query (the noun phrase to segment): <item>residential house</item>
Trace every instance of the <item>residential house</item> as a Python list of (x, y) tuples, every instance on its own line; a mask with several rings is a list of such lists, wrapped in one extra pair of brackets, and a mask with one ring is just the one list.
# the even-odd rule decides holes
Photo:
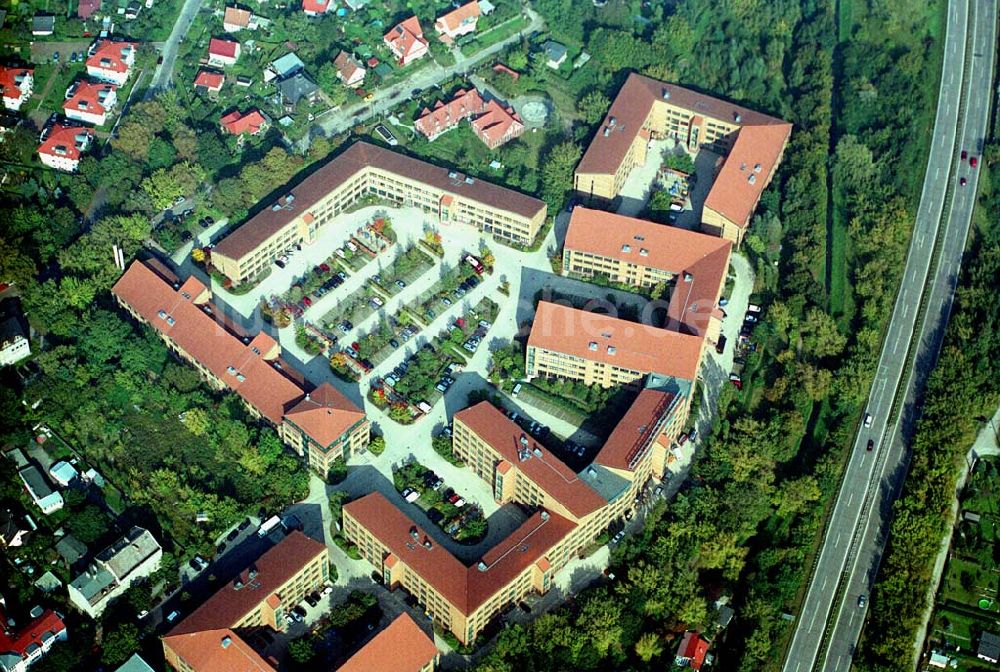
[(34, 70), (29, 68), (0, 66), (0, 90), (2, 94), (4, 108), (14, 111), (18, 111), (31, 95), (33, 90), (33, 76)]
[(113, 672), (154, 672), (153, 668), (137, 653), (136, 653), (117, 669)]
[(32, 530), (25, 520), (25, 514), (19, 510), (12, 510), (8, 508), (0, 512), (0, 548), (14, 548), (23, 545)]
[(55, 16), (44, 14), (34, 14), (32, 22), (32, 36), (51, 36), (54, 32)]
[(366, 70), (364, 66), (351, 55), (345, 51), (341, 51), (334, 60), (334, 65), (337, 70), (337, 76), (344, 86), (351, 88), (358, 88), (363, 84), (366, 74)]
[(977, 658), (993, 664), (1000, 662), (1000, 635), (987, 631), (983, 631), (980, 637), (977, 650)]
[(264, 76), (265, 82), (269, 82), (275, 79), (284, 79), (304, 70), (305, 66), (301, 59), (293, 52), (289, 52), (271, 63), (265, 71)]
[(386, 628), (377, 634), (338, 668), (335, 672), (373, 672), (383, 670), (393, 670), (393, 672), (433, 672), (440, 657), (432, 638), (426, 634), (411, 616), (404, 612), (393, 620)]
[(231, 33), (239, 31), (250, 27), (253, 16), (252, 12), (247, 9), (234, 6), (226, 6), (223, 18), (223, 28), (225, 32)]
[(49, 470), (49, 474), (53, 481), (54, 481), (62, 487), (66, 487), (78, 477), (79, 473), (75, 467), (67, 461), (59, 460), (50, 466)]
[(682, 638), (675, 655), (675, 665), (683, 667), (688, 667), (694, 670), (700, 670), (704, 664), (707, 652), (710, 644), (696, 632), (692, 631), (687, 631)]
[(32, 463), (19, 469), (18, 473), (26, 490), (34, 502), (46, 516), (62, 509), (64, 502), (61, 494), (53, 488), (39, 468)]
[(305, 73), (300, 71), (290, 77), (283, 79), (276, 85), (286, 111), (291, 111), (298, 105), (300, 101), (305, 100), (310, 104), (314, 104), (317, 100), (319, 95), (319, 87)]
[(525, 127), (521, 119), (512, 107), (505, 106), (494, 99), (489, 101), (483, 114), (475, 118), (471, 123), (472, 129), (479, 139), (491, 149), (495, 149), (509, 141), (518, 137), (524, 133)]
[(142, 10), (142, 4), (137, 0), (131, 0), (127, 5), (125, 9), (124, 16), (126, 20), (133, 20), (138, 17)]
[(79, 561), (87, 556), (88, 552), (88, 547), (71, 533), (65, 534), (55, 543), (55, 550), (63, 560), (67, 568), (72, 569)]
[(66, 99), (63, 104), (64, 114), (67, 118), (99, 126), (104, 125), (108, 118), (108, 114), (115, 108), (117, 100), (117, 86), (113, 84), (81, 80), (71, 85), (66, 94)]
[(436, 19), (435, 28), (442, 42), (450, 44), (459, 37), (475, 31), (481, 11), (478, 0), (472, 0)]
[(335, 7), (335, 2), (332, 0), (302, 0), (302, 9), (305, 14), (310, 17), (315, 17), (323, 15)]
[(437, 101), (432, 110), (425, 107), (414, 124), (416, 130), (432, 141), (448, 130), (455, 127), (463, 120), (485, 112), (487, 108), (485, 102), (476, 89), (465, 90), (459, 89), (448, 103)]
[(202, 69), (198, 71), (194, 83), (195, 90), (199, 92), (218, 93), (222, 88), (225, 81), (225, 75), (220, 72)]
[(423, 34), (422, 29), (416, 16), (412, 16), (396, 26), (384, 35), (384, 42), (397, 59), (399, 64), (404, 66), (428, 54), (428, 43)]
[(547, 41), (542, 45), (543, 51), (547, 66), (553, 69), (558, 69), (567, 58), (568, 51), (566, 46), (560, 43), (553, 41)]
[(222, 130), (230, 134), (239, 136), (246, 134), (253, 136), (265, 131), (270, 125), (270, 120), (266, 114), (256, 108), (244, 114), (238, 110), (234, 110), (225, 115), (220, 118), (220, 123)]
[(207, 63), (212, 66), (223, 67), (234, 65), (238, 61), (241, 51), (241, 46), (239, 42), (232, 40), (216, 38), (210, 38)]
[(159, 568), (163, 549), (149, 531), (140, 527), (133, 527), (128, 533), (96, 556), (86, 571), (69, 584), (70, 603), (93, 618), (99, 617), (110, 603), (125, 592), (137, 581), (150, 575)]
[(508, 66), (502, 63), (497, 63), (492, 68), (493, 72), (500, 74), (504, 74), (510, 77), (515, 82), (521, 77), (520, 73), (512, 69)]
[(0, 670), (7, 672), (26, 672), (31, 665), (41, 659), (50, 650), (54, 643), (67, 640), (67, 629), (61, 617), (51, 609), (42, 610), (37, 607), (31, 611), (31, 620), (24, 627), (17, 629), (7, 617), (5, 600), (0, 599)]
[(124, 85), (129, 78), (135, 62), (137, 45), (131, 42), (124, 42), (101, 39), (91, 46), (88, 58), (86, 62), (88, 75), (96, 79), (112, 83), (120, 86)]
[(28, 357), (31, 353), (29, 340), (18, 315), (12, 314), (0, 320), (0, 367), (12, 365)]
[(85, 21), (100, 11), (102, 7), (102, 0), (79, 0), (77, 10), (77, 17)]
[(57, 122), (46, 128), (42, 133), (38, 150), (39, 157), (43, 164), (52, 168), (68, 172), (76, 172), (82, 153), (88, 149), (94, 137), (93, 131), (86, 127), (71, 123), (61, 123)]

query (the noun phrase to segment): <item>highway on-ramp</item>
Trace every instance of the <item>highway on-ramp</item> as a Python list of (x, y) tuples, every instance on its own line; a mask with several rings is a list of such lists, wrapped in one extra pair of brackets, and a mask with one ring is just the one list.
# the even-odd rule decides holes
[[(949, 188), (958, 179), (951, 171), (957, 152), (959, 117), (970, 32), (970, 0), (949, 0), (941, 79), (933, 136), (919, 206), (902, 279), (865, 412), (871, 415), (871, 425), (858, 433), (830, 519), (783, 667), (784, 672), (810, 672), (821, 662), (823, 669), (840, 669), (849, 664), (865, 612), (858, 605), (861, 594), (867, 594), (876, 566), (874, 551), (882, 547), (872, 537), (882, 525), (868, 525), (868, 515), (875, 510), (879, 524), (889, 512), (877, 502), (882, 492), (884, 474), (899, 482), (902, 478), (900, 466), (905, 453), (897, 440), (898, 423), (890, 426), (890, 417), (900, 385), (911, 377), (907, 356), (918, 330), (917, 321)], [(831, 613), (837, 616), (838, 637), (821, 660)], [(874, 449), (867, 451), (868, 440), (874, 441)], [(868, 561), (861, 561), (867, 551)]]

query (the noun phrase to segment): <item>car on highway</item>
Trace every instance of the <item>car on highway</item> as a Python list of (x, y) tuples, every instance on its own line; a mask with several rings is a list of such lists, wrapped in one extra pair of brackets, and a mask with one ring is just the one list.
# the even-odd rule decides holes
[(866, 450), (869, 452), (873, 451), (874, 445), (874, 440), (872, 439), (868, 439)]
[(864, 427), (869, 429), (872, 425), (873, 421), (873, 416), (870, 414), (866, 413), (865, 415), (864, 422)]
[(968, 156), (968, 154), (967, 150), (962, 150), (961, 153), (961, 160), (963, 161), (967, 160)]
[(972, 168), (977, 168), (978, 164), (978, 157), (973, 156), (969, 158), (969, 163)]
[(961, 177), (959, 181), (960, 186), (964, 187), (965, 186), (967, 185), (967, 181), (965, 177)]
[(861, 594), (858, 599), (858, 600), (857, 604), (859, 608), (864, 608), (866, 605), (867, 600), (865, 594)]

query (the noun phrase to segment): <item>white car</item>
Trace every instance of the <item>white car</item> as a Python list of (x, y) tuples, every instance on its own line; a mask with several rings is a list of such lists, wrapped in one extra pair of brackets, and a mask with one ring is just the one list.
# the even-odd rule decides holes
[(864, 423), (863, 423), (865, 428), (869, 428), (872, 426), (873, 420), (873, 416), (870, 414), (866, 414), (864, 419)]

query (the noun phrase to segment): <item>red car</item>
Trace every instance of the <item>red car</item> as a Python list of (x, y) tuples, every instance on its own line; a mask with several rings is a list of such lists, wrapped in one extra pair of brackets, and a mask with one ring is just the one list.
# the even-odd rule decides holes
[(969, 159), (969, 163), (972, 168), (976, 168), (978, 165), (978, 158), (974, 156)]
[(329, 273), (331, 269), (329, 265), (325, 263), (321, 264), (320, 264), (319, 268), (325, 273)]
[(302, 299), (302, 303), (307, 307), (312, 305), (312, 301), (309, 297), (305, 297)]
[(356, 351), (360, 351), (360, 346), (358, 342), (353, 342), (352, 344), (352, 348)]
[(965, 161), (968, 157), (968, 153), (967, 150), (962, 150), (961, 153), (961, 160)]

